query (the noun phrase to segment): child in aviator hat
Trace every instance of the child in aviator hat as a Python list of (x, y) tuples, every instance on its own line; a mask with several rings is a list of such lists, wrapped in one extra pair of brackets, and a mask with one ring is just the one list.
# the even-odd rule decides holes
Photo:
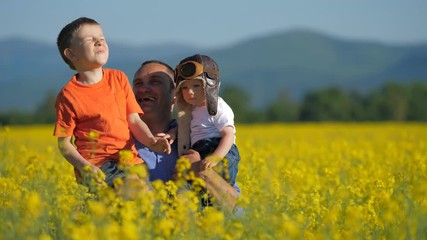
[[(232, 109), (222, 98), (218, 96), (220, 87), (219, 70), (217, 63), (211, 58), (205, 55), (196, 54), (181, 60), (175, 70), (176, 94), (178, 113), (178, 153), (181, 155), (190, 148), (198, 151), (202, 158), (201, 171), (207, 168), (211, 168), (223, 163), (224, 176), (226, 180), (240, 192), (235, 183), (238, 170), (238, 164), (240, 157), (235, 141), (235, 136), (234, 115)], [(224, 159), (228, 161), (220, 161)]]

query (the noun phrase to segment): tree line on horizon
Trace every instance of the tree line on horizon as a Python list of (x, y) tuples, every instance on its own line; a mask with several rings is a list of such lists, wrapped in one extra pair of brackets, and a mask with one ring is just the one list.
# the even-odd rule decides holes
[[(233, 109), (236, 123), (261, 123), (284, 122), (320, 122), (331, 121), (342, 122), (408, 121), (427, 122), (427, 84), (423, 83), (416, 83), (406, 84), (390, 82), (380, 88), (364, 94), (357, 91), (347, 91), (335, 86), (310, 91), (299, 101), (292, 100), (289, 94), (286, 90), (279, 91), (277, 98), (262, 109), (252, 107), (250, 94), (235, 86), (225, 86), (220, 95)], [(33, 112), (9, 111), (0, 113), (0, 126), (11, 125), (50, 124), (55, 122), (56, 118), (54, 106), (57, 94), (51, 90)]]
[(335, 86), (310, 91), (299, 101), (292, 100), (288, 91), (286, 90), (279, 91), (278, 96), (275, 100), (262, 109), (255, 109), (247, 104), (251, 100), (250, 95), (235, 87), (226, 87), (222, 94), (223, 97), (233, 109), (236, 123), (302, 122), (316, 122), (335, 121), (339, 122), (400, 121), (412, 121), (427, 122), (427, 84), (423, 83), (417, 83), (405, 84), (392, 82), (388, 82), (383, 87), (364, 94), (357, 91), (347, 91)]

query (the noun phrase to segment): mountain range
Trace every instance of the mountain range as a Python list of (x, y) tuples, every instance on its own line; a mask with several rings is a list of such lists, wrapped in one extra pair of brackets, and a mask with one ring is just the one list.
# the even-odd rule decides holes
[[(132, 46), (109, 42), (110, 57), (106, 67), (120, 69), (131, 79), (134, 72), (143, 61), (153, 59), (162, 60), (174, 67), (183, 58), (198, 53), (209, 55), (216, 60), (220, 68), (222, 87), (231, 85), (239, 87), (251, 97), (251, 106), (262, 107), (275, 99), (278, 93), (284, 91), (297, 100), (302, 98), (308, 91), (333, 86), (337, 86), (347, 90), (356, 90), (363, 93), (381, 87), (385, 82), (393, 81), (402, 83), (423, 82), (427, 83), (427, 43), (407, 45), (394, 45), (377, 42), (340, 38), (318, 32), (302, 30), (294, 30), (256, 37), (225, 47), (214, 49), (203, 49), (181, 44), (166, 44), (146, 46)], [(62, 60), (55, 45), (18, 38), (0, 39), (0, 70), (2, 74), (0, 80), (0, 112), (9, 110), (32, 111), (48, 94), (56, 94), (66, 83), (74, 73)]]

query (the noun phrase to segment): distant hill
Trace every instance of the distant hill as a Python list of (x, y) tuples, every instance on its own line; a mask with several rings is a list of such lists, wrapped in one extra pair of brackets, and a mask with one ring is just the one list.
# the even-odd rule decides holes
[(314, 32), (306, 31), (292, 31), (261, 37), (237, 44), (231, 47), (212, 52), (212, 56), (220, 62), (224, 82), (232, 82), (249, 91), (255, 103), (272, 100), (278, 90), (284, 89), (296, 98), (303, 96), (308, 90), (334, 85), (347, 89), (354, 89), (364, 92), (380, 86), (386, 82), (392, 80), (403, 82), (414, 81), (427, 81), (427, 44), (415, 46), (393, 46), (374, 42), (352, 41), (340, 39)]
[[(365, 92), (381, 86), (387, 81), (408, 82), (420, 81), (427, 82), (427, 44), (404, 46), (387, 45), (381, 43), (341, 39), (316, 32), (306, 31), (290, 31), (254, 38), (225, 48), (212, 50), (197, 49), (190, 46), (171, 44), (139, 47), (122, 45), (109, 42), (110, 50), (110, 59), (106, 67), (121, 69), (131, 78), (134, 72), (143, 61), (150, 59), (159, 59), (175, 66), (181, 58), (197, 53), (203, 53), (212, 56), (220, 65), (222, 86), (235, 85), (246, 91), (251, 97), (253, 106), (261, 107), (275, 98), (278, 91), (286, 90), (296, 99), (301, 98), (308, 91), (333, 85)], [(55, 46), (23, 39), (0, 39), (0, 69), (2, 73), (0, 80), (0, 111), (11, 109), (24, 110), (33, 110), (49, 91), (56, 92), (67, 82), (73, 73), (63, 62)]]

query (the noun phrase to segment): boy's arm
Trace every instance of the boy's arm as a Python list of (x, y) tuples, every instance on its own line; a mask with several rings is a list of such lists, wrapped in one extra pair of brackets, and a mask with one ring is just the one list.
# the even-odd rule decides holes
[(136, 139), (146, 146), (147, 146), (154, 151), (161, 153), (166, 153), (170, 154), (171, 150), (170, 144), (169, 143), (167, 139), (162, 137), (154, 137), (151, 132), (147, 125), (140, 118), (138, 113), (130, 113), (132, 114), (128, 114), (128, 119), (129, 127), (132, 133)]
[(212, 154), (204, 159), (202, 162), (202, 170), (216, 166), (218, 162), (222, 160), (224, 158), (231, 148), (234, 142), (234, 127), (232, 126), (225, 126), (221, 131), (221, 140), (218, 146)]
[(84, 158), (81, 155), (74, 146), (71, 142), (71, 137), (59, 137), (58, 140), (58, 146), (61, 153), (68, 162), (81, 172), (85, 166), (89, 165), (93, 170), (95, 172), (101, 171), (101, 170), (90, 163)]

